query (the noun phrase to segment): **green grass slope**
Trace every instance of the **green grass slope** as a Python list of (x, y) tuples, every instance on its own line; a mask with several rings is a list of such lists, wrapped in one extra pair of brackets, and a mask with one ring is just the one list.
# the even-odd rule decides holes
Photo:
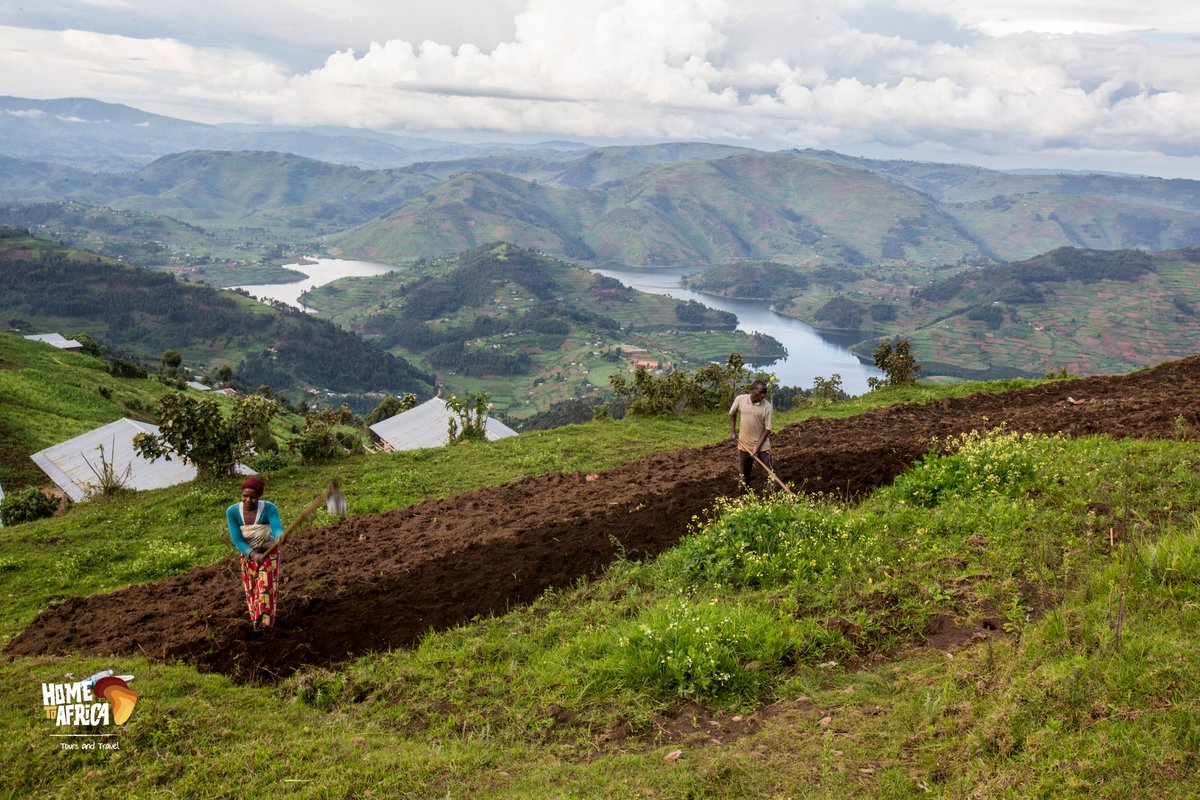
[(206, 371), (229, 363), (253, 388), (263, 384), (294, 394), (311, 387), (342, 393), (430, 391), (429, 377), (359, 337), (296, 311), (268, 306), (238, 294), (175, 280), (172, 276), (123, 265), (113, 260), (29, 237), (18, 229), (0, 228), (0, 312), (40, 331), (57, 331), (69, 334), (81, 331), (154, 364), (166, 348), (180, 351), (187, 365)]
[[(48, 486), (52, 483), (29, 458), (34, 453), (124, 417), (154, 422), (159, 398), (166, 392), (177, 390), (153, 378), (124, 378), (111, 375), (106, 361), (86, 354), (70, 352), (8, 333), (0, 333), (0, 484), (6, 492), (29, 486)], [(295, 414), (284, 414), (272, 424), (277, 437), (302, 420)], [(234, 399), (218, 394), (211, 395), (223, 407), (232, 405)]]
[[(678, 547), (647, 563), (618, 561), (605, 575), (503, 614), (429, 636), (411, 650), (375, 654), (335, 669), (306, 669), (273, 686), (245, 686), (177, 664), (93, 657), (10, 659), (0, 664), (0, 730), (20, 768), (0, 773), (0, 790), (11, 796), (94, 798), (163, 795), (233, 797), (642, 797), (677, 798), (826, 797), (1189, 797), (1200, 747), (1200, 455), (1192, 431), (1180, 430), (1180, 440), (1152, 442), (973, 434), (963, 436), (860, 503), (814, 498), (726, 504), (700, 520)], [(199, 484), (76, 506), (66, 516), (0, 531), (0, 591), (6, 596), (0, 639), (12, 636), (38, 609), (64, 595), (95, 592), (161, 577), (219, 557), (228, 486)], [(549, 470), (598, 469), (645, 453), (722, 439), (728, 421), (717, 415), (684, 419), (605, 421), (479, 445), (350, 460), (334, 469), (288, 470), (268, 477), (272, 497), (290, 509), (338, 474), (356, 512), (379, 510)], [(138, 707), (109, 750), (64, 750), (42, 713), (41, 684), (106, 668), (135, 675)], [(900, 400), (935, 401), (943, 390), (927, 387), (823, 407), (841, 415)]]
[(967, 376), (1042, 375), (1062, 369), (1085, 375), (1118, 373), (1196, 354), (1200, 338), (1200, 286), (1196, 278), (1200, 257), (1196, 248), (1159, 253), (1061, 248), (1033, 259), (963, 272), (915, 292), (910, 303), (895, 299), (896, 318), (878, 326), (889, 334), (908, 337), (928, 374), (948, 373)]
[(307, 237), (329, 230), (345, 227), (382, 213), (429, 187), (431, 179), (400, 170), (362, 170), (279, 153), (243, 152), (236, 153), (195, 151), (163, 157), (132, 175), (111, 181), (112, 206), (163, 214), (206, 227), (245, 228), (261, 227)]
[[(942, 262), (980, 251), (927, 197), (864, 170), (840, 167), (790, 154), (759, 154), (659, 167), (609, 188), (607, 213), (585, 237), (599, 255), (632, 264), (708, 263), (736, 258), (763, 258), (795, 263), (816, 260), (843, 262), (885, 261)], [(689, 242), (689, 248), (672, 247), (672, 242)]]
[(592, 254), (579, 238), (588, 218), (595, 215), (599, 199), (577, 190), (549, 188), (498, 173), (469, 173), (458, 175), (387, 214), (347, 232), (329, 236), (323, 242), (332, 254), (397, 263), (441, 257), (499, 240), (577, 258), (590, 259)]
[(499, 239), (569, 257), (642, 265), (704, 263), (741, 258), (772, 258), (789, 262), (864, 263), (874, 261), (932, 264), (979, 256), (984, 250), (925, 195), (866, 171), (788, 154), (739, 154), (724, 158), (657, 165), (586, 191), (545, 187), (514, 178), (480, 173), (463, 174), (397, 208), (387, 216), (324, 240), (335, 253), (398, 262), (438, 256)]

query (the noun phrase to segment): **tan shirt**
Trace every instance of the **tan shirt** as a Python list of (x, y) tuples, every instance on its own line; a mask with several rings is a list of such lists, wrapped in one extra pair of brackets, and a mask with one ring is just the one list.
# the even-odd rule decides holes
[[(770, 402), (764, 398), (756, 404), (751, 401), (749, 394), (743, 394), (735, 397), (730, 409), (730, 415), (740, 413), (738, 436), (738, 450), (753, 453), (763, 432), (772, 430), (772, 418), (773, 408)], [(769, 435), (759, 450), (761, 452), (771, 452)]]

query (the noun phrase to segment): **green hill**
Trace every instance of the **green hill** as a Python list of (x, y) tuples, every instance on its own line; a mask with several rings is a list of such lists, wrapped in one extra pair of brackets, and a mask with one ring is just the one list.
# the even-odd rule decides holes
[[(34, 331), (55, 330), (69, 334), (84, 331), (99, 340), (155, 365), (166, 348), (179, 351), (187, 365), (205, 373), (229, 364), (251, 391), (262, 383), (298, 397), (307, 389), (361, 396), (365, 393), (413, 391), (423, 395), (431, 391), (430, 378), (399, 359), (324, 320), (315, 319), (288, 307), (271, 307), (234, 293), (175, 280), (172, 276), (128, 266), (92, 253), (72, 250), (27, 236), (18, 229), (0, 227), (0, 313)], [(373, 406), (377, 401), (360, 398), (355, 404)]]
[(761, 152), (692, 143), (549, 153), (507, 153), (447, 161), (427, 161), (404, 169), (362, 170), (279, 153), (193, 151), (166, 156), (131, 174), (98, 174), (0, 158), (3, 196), (21, 202), (69, 200), (172, 217), (209, 230), (294, 244), (319, 235), (333, 252), (401, 263), (442, 256), (500, 239), (571, 258), (608, 260), (637, 266), (689, 263), (718, 264), (735, 259), (767, 259), (795, 265), (872, 266), (881, 281), (914, 268), (922, 277), (933, 266), (985, 259), (1023, 259), (1064, 245), (1113, 250), (1141, 246), (1160, 251), (1193, 245), (1200, 237), (1200, 182), (1105, 175), (1014, 174), (957, 165), (859, 159), (821, 151)]
[(597, 214), (600, 199), (581, 191), (552, 189), (496, 173), (468, 173), (454, 177), (383, 216), (347, 232), (325, 237), (324, 244), (332, 253), (396, 263), (446, 256), (499, 240), (582, 259), (593, 257), (579, 236), (588, 218)]
[(950, 218), (923, 195), (867, 172), (794, 156), (756, 154), (656, 166), (589, 190), (555, 189), (480, 173), (466, 173), (408, 202), (386, 216), (325, 240), (333, 252), (397, 262), (438, 255), (500, 238), (568, 257), (641, 265), (708, 263), (735, 258), (770, 258), (790, 262), (865, 263), (871, 261), (938, 263), (983, 253)]
[[(1197, 352), (1200, 339), (1200, 291), (1196, 278), (1200, 256), (1195, 248), (1156, 253), (1134, 250), (1106, 251), (1061, 248), (1025, 261), (971, 268), (920, 288), (840, 293), (827, 286), (810, 286), (786, 308), (788, 313), (820, 325), (831, 305), (839, 305), (842, 315), (856, 314), (862, 326), (875, 328), (879, 334), (909, 338), (926, 375), (943, 374), (965, 377), (1037, 376), (1064, 369), (1075, 374), (1105, 374), (1190, 356)], [(854, 348), (869, 356), (877, 340), (873, 338)], [(886, 317), (870, 315), (876, 305), (888, 308)]]

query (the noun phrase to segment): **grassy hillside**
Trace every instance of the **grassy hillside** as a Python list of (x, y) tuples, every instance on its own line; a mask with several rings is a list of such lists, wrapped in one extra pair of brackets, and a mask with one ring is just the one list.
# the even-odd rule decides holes
[(861, 159), (814, 151), (767, 153), (692, 143), (563, 152), (505, 152), (463, 160), (429, 161), (403, 169), (363, 170), (280, 153), (192, 151), (166, 156), (131, 174), (95, 174), (0, 158), (0, 176), (6, 199), (26, 202), (71, 200), (172, 217), (217, 232), (293, 244), (326, 234), (334, 252), (400, 263), (442, 256), (501, 238), (573, 258), (600, 258), (633, 265), (723, 262), (735, 258), (771, 259), (793, 264), (872, 265), (886, 273), (983, 257), (1018, 260), (1061, 246), (1168, 249), (1194, 245), (1200, 236), (1200, 184), (1134, 176), (1011, 174), (955, 165)]
[(545, 187), (514, 178), (480, 173), (459, 174), (444, 185), (405, 203), (387, 216), (325, 240), (332, 252), (396, 262), (435, 256), (500, 239), (574, 258), (598, 259), (636, 265), (707, 263), (733, 258), (773, 258), (790, 262), (865, 263), (869, 261), (939, 263), (982, 254), (981, 248), (925, 196), (868, 172), (786, 154), (756, 154), (656, 166), (585, 191)]
[[(107, 362), (93, 356), (66, 351), (13, 334), (0, 333), (0, 484), (7, 492), (29, 486), (48, 486), (51, 482), (29, 458), (34, 453), (124, 417), (154, 422), (159, 398), (166, 392), (177, 390), (154, 378), (122, 378), (110, 374)], [(302, 420), (295, 414), (282, 414), (273, 424), (273, 431), (279, 439)], [(234, 402), (232, 398), (211, 394), (221, 406), (228, 407)]]
[(123, 265), (113, 260), (29, 237), (18, 229), (0, 228), (0, 310), (8, 320), (18, 319), (34, 331), (85, 332), (102, 341), (155, 365), (166, 348), (181, 352), (186, 365), (205, 372), (230, 364), (251, 390), (263, 384), (297, 395), (309, 387), (348, 394), (431, 390), (429, 379), (405, 362), (324, 321), (314, 319), (292, 309), (267, 306), (237, 294), (175, 280), (172, 276)]
[(265, 231), (211, 231), (166, 216), (63, 201), (0, 205), (0, 225), (29, 229), (37, 236), (77, 249), (89, 250), (135, 265), (158, 270), (168, 270), (178, 275), (220, 286), (287, 281), (297, 274), (282, 269), (269, 259), (280, 256), (281, 249)]
[(366, 258), (391, 263), (404, 263), (420, 259), (443, 257), (496, 240), (510, 241), (523, 246), (587, 260), (593, 255), (578, 237), (587, 219), (595, 215), (600, 199), (579, 191), (551, 189), (497, 173), (468, 173), (454, 177), (387, 214), (347, 232), (326, 237), (323, 242), (332, 254)]
[[(813, 286), (788, 306), (788, 313), (820, 324), (821, 308), (836, 298), (857, 308), (865, 324), (886, 334), (908, 337), (927, 374), (947, 374), (978, 377), (1022, 375), (1033, 376), (1066, 369), (1077, 374), (1110, 374), (1196, 354), (1200, 337), (1200, 286), (1197, 282), (1197, 248), (1159, 253), (1136, 251), (1100, 251), (1063, 248), (1025, 261), (968, 270), (904, 294), (892, 289), (840, 293), (828, 287)], [(871, 318), (869, 309), (878, 302), (889, 306), (895, 317), (884, 320)], [(860, 346), (868, 355), (874, 340)]]
[[(808, 796), (836, 798), (1014, 796), (1173, 798), (1191, 796), (1199, 747), (1200, 461), (1194, 441), (1146, 442), (969, 435), (859, 503), (817, 498), (726, 505), (696, 525), (680, 546), (647, 563), (619, 561), (603, 575), (504, 614), (428, 636), (414, 649), (375, 654), (333, 669), (306, 669), (272, 686), (247, 686), (182, 665), (127, 658), (65, 657), (0, 662), (1, 730), (20, 769), (0, 774), (0, 789), (14, 796), (95, 798), (155, 794), (256, 797), (584, 797), (730, 798)], [(228, 485), (196, 485), (78, 506), (65, 516), (0, 532), (0, 591), (7, 597), (0, 638), (8, 639), (40, 608), (64, 595), (102, 591), (162, 577), (221, 556), (221, 512), (234, 493)], [(599, 469), (639, 454), (714, 441), (726, 434), (726, 419), (716, 417), (598, 422), (483, 445), (365, 458), (330, 469), (288, 470), (269, 477), (270, 496), (291, 510), (338, 475), (356, 512), (382, 510), (545, 471)], [(135, 675), (140, 701), (115, 751), (63, 752), (42, 715), (40, 684), (105, 668)], [(936, 401), (946, 389), (926, 388), (823, 407), (841, 415), (900, 400)], [(957, 623), (983, 619), (978, 638), (956, 637)]]
[(3, 198), (24, 202), (74, 200), (83, 203), (169, 216), (181, 221), (209, 229), (307, 239), (316, 234), (353, 225), (383, 213), (437, 182), (434, 178), (403, 170), (364, 170), (281, 153), (248, 151), (240, 152), (190, 151), (162, 157), (134, 173), (98, 174), (60, 168), (48, 168), (11, 159), (0, 161), (0, 173), (4, 178)]
[[(870, 267), (874, 280), (887, 280), (900, 272), (915, 270), (920, 284), (933, 266), (983, 258), (1027, 258), (1059, 246), (1167, 249), (1194, 244), (1200, 236), (1200, 191), (1194, 182), (1131, 177), (1006, 174), (961, 166), (853, 159), (826, 153), (737, 153), (721, 158), (683, 160), (639, 168), (638, 152), (609, 150), (585, 154), (556, 175), (552, 164), (497, 162), (512, 174), (506, 182), (483, 173), (454, 171), (448, 183), (345, 235), (327, 239), (334, 251), (394, 261), (431, 257), (499, 238), (573, 257), (606, 259), (632, 265), (719, 263), (733, 259), (771, 259), (795, 265)], [(429, 166), (430, 172), (450, 177), (449, 165)], [(419, 235), (430, 228), (437, 233), (430, 241)], [(469, 164), (486, 170), (487, 160)]]

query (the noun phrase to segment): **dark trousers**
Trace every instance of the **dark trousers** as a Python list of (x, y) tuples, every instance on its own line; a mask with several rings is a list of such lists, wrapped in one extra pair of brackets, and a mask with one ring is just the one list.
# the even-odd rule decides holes
[[(755, 465), (755, 461), (753, 455), (748, 452), (739, 450), (739, 458), (741, 474), (741, 481), (739, 485), (739, 493), (744, 494), (749, 488)], [(770, 469), (774, 467), (770, 451), (758, 453), (758, 459)]]

